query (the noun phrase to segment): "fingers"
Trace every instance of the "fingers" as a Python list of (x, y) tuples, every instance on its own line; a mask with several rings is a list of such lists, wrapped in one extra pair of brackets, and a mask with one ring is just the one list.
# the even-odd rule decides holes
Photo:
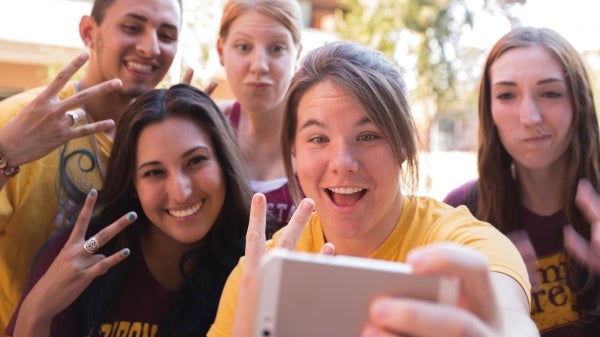
[(83, 238), (87, 229), (96, 200), (97, 196), (97, 192), (95, 189), (91, 189), (88, 194), (86, 198), (83, 206), (79, 214), (75, 224), (71, 235), (69, 241), (73, 238), (78, 241)]
[(584, 238), (571, 226), (564, 226), (564, 243), (566, 248), (574, 259), (584, 266), (586, 266), (596, 274), (600, 276), (600, 222), (596, 222), (592, 224), (591, 233), (592, 239), (591, 243)]
[(578, 184), (576, 195), (575, 202), (590, 223), (600, 221), (600, 195), (596, 192), (594, 188), (589, 181), (585, 179), (581, 179)]
[(111, 268), (115, 265), (126, 259), (130, 254), (130, 250), (127, 248), (125, 248), (114, 254), (102, 259), (97, 263), (96, 263), (89, 268), (92, 275), (94, 275), (94, 278), (100, 275), (104, 274)]
[(210, 96), (214, 91), (218, 85), (218, 82), (213, 80), (205, 87), (204, 92), (208, 95)]
[(60, 102), (60, 105), (57, 111), (62, 112), (76, 108), (83, 105), (93, 97), (104, 95), (112, 92), (122, 86), (121, 80), (115, 78), (95, 85), (80, 91), (73, 95), (67, 98)]
[(191, 85), (192, 80), (193, 78), (194, 72), (193, 68), (188, 68), (186, 71), (182, 80), (182, 83), (186, 84)]
[(76, 72), (86, 63), (89, 58), (89, 54), (86, 52), (84, 52), (71, 61), (56, 77), (47, 87), (44, 91), (42, 95), (50, 97), (56, 96), (65, 85)]
[(489, 324), (497, 325), (498, 307), (490, 279), (489, 265), (485, 257), (468, 248), (454, 244), (442, 243), (416, 249), (410, 252), (406, 261), (411, 265), (415, 274), (428, 275), (442, 275), (455, 277), (460, 281), (459, 300), (458, 305), (470, 311)]
[(85, 136), (96, 133), (101, 132), (105, 132), (110, 130), (115, 127), (115, 122), (112, 120), (106, 119), (108, 120), (104, 120), (88, 124), (77, 126), (70, 129), (69, 139), (72, 139)]
[(321, 249), (319, 253), (319, 254), (323, 255), (327, 255), (331, 256), (335, 255), (335, 247), (333, 244), (333, 243), (328, 242), (324, 244), (324, 245)]
[(137, 219), (137, 215), (134, 211), (126, 214), (110, 225), (104, 228), (93, 236), (98, 242), (99, 246), (101, 247), (108, 242), (126, 227), (132, 223)]
[(296, 248), (296, 243), (301, 234), (313, 211), (314, 211), (315, 205), (313, 200), (309, 198), (305, 198), (300, 203), (300, 204), (292, 216), (281, 235), (277, 244), (280, 247), (292, 250)]
[(266, 225), (266, 219), (267, 205), (265, 196), (261, 193), (255, 193), (252, 199), (250, 212), (249, 223), (246, 237), (245, 260), (245, 268), (249, 270), (258, 270), (261, 258), (264, 254), (266, 237), (265, 233)]
[[(396, 298), (384, 297), (374, 300), (369, 309), (369, 316), (372, 322), (363, 329), (362, 336), (396, 336), (401, 333), (402, 335), (423, 337), (446, 336), (492, 336), (491, 329), (466, 311), (450, 306), (432, 302), (423, 301), (407, 298)], [(394, 331), (396, 334), (388, 334), (384, 331)]]

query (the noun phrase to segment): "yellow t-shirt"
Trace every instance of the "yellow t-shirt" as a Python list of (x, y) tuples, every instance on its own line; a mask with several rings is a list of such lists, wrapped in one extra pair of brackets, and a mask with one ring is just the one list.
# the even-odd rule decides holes
[[(514, 245), (502, 234), (492, 226), (473, 217), (465, 207), (454, 208), (433, 199), (425, 197), (404, 197), (402, 214), (394, 230), (370, 258), (393, 261), (404, 262), (408, 253), (414, 248), (438, 242), (453, 242), (470, 247), (480, 252), (489, 259), (491, 271), (505, 273), (513, 278), (522, 286), (524, 293), (530, 296), (530, 285), (526, 269), (523, 261)], [(237, 299), (237, 293), (243, 269), (243, 257), (229, 277), (224, 288), (217, 313), (216, 319), (208, 334), (209, 337), (230, 337)], [(315, 213), (311, 217), (297, 244), (296, 250), (314, 253), (318, 253), (325, 242), (319, 216)], [(274, 235), (272, 240), (267, 243), (267, 249), (274, 247), (281, 234), (281, 230)]]
[[(36, 253), (55, 230), (66, 223), (65, 215), (66, 203), (59, 182), (59, 162), (66, 163), (64, 172), (74, 182), (75, 186), (85, 192), (92, 187), (101, 188), (102, 179), (97, 166), (90, 159), (90, 154), (95, 155), (95, 148), (99, 149), (100, 163), (105, 167), (113, 142), (104, 134), (95, 134), (96, 147), (94, 147), (91, 137), (83, 137), (71, 141), (38, 160), (21, 166), (21, 172), (8, 180), (0, 192), (0, 336), (5, 336), (4, 331), (17, 305), (24, 287), (28, 279)], [(44, 89), (36, 88), (8, 98), (0, 102), (0, 129), (18, 113)], [(74, 84), (69, 84), (59, 93), (59, 98), (63, 99), (72, 95), (76, 92)]]

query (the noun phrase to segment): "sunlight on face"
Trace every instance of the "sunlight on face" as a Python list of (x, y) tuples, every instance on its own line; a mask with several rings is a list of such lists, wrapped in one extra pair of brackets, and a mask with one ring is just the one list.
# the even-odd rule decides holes
[(178, 117), (169, 117), (163, 121), (149, 125), (141, 132), (137, 146), (136, 174), (135, 185), (144, 212), (153, 224), (152, 228), (158, 228), (172, 240), (182, 243), (194, 243), (203, 238), (213, 225), (221, 210), (225, 199), (225, 184), (223, 172), (217, 158), (209, 135), (195, 122), (190, 119)]
[(570, 95), (562, 67), (547, 50), (539, 46), (515, 48), (506, 52), (495, 61), (490, 68), (491, 90), (491, 106), (492, 116), (503, 145), (513, 158), (518, 166), (524, 169), (541, 169), (550, 168), (565, 161), (564, 154), (570, 143), (570, 130), (573, 114)]
[(364, 238), (365, 242), (381, 240), (387, 236), (395, 225), (401, 211), (400, 167), (387, 140), (381, 131), (369, 118), (359, 104), (341, 88), (330, 81), (326, 81), (315, 85), (306, 92), (299, 102), (298, 111), (298, 127), (294, 147), (297, 172), (304, 193), (315, 200), (316, 208), (322, 219), (325, 233), (330, 242), (334, 238)]

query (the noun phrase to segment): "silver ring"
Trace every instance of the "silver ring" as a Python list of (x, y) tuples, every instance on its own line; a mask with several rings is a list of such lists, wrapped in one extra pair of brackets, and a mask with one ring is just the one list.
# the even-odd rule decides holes
[(66, 114), (72, 119), (72, 123), (71, 126), (73, 126), (77, 124), (79, 120), (79, 118), (76, 112), (70, 111), (66, 112)]
[(96, 238), (92, 236), (87, 240), (85, 242), (83, 246), (84, 250), (89, 253), (93, 255), (97, 252), (99, 248), (99, 244)]

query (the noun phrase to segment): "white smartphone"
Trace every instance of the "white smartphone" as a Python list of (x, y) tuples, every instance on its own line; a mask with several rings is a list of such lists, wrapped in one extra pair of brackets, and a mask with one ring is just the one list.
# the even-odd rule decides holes
[(261, 262), (261, 280), (258, 309), (256, 315), (254, 337), (346, 337), (359, 336), (363, 324), (367, 321), (369, 304), (376, 296), (385, 295), (416, 298), (454, 305), (458, 296), (458, 281), (452, 278), (412, 275), (410, 266), (403, 263), (347, 256), (329, 256), (275, 248), (268, 252)]

